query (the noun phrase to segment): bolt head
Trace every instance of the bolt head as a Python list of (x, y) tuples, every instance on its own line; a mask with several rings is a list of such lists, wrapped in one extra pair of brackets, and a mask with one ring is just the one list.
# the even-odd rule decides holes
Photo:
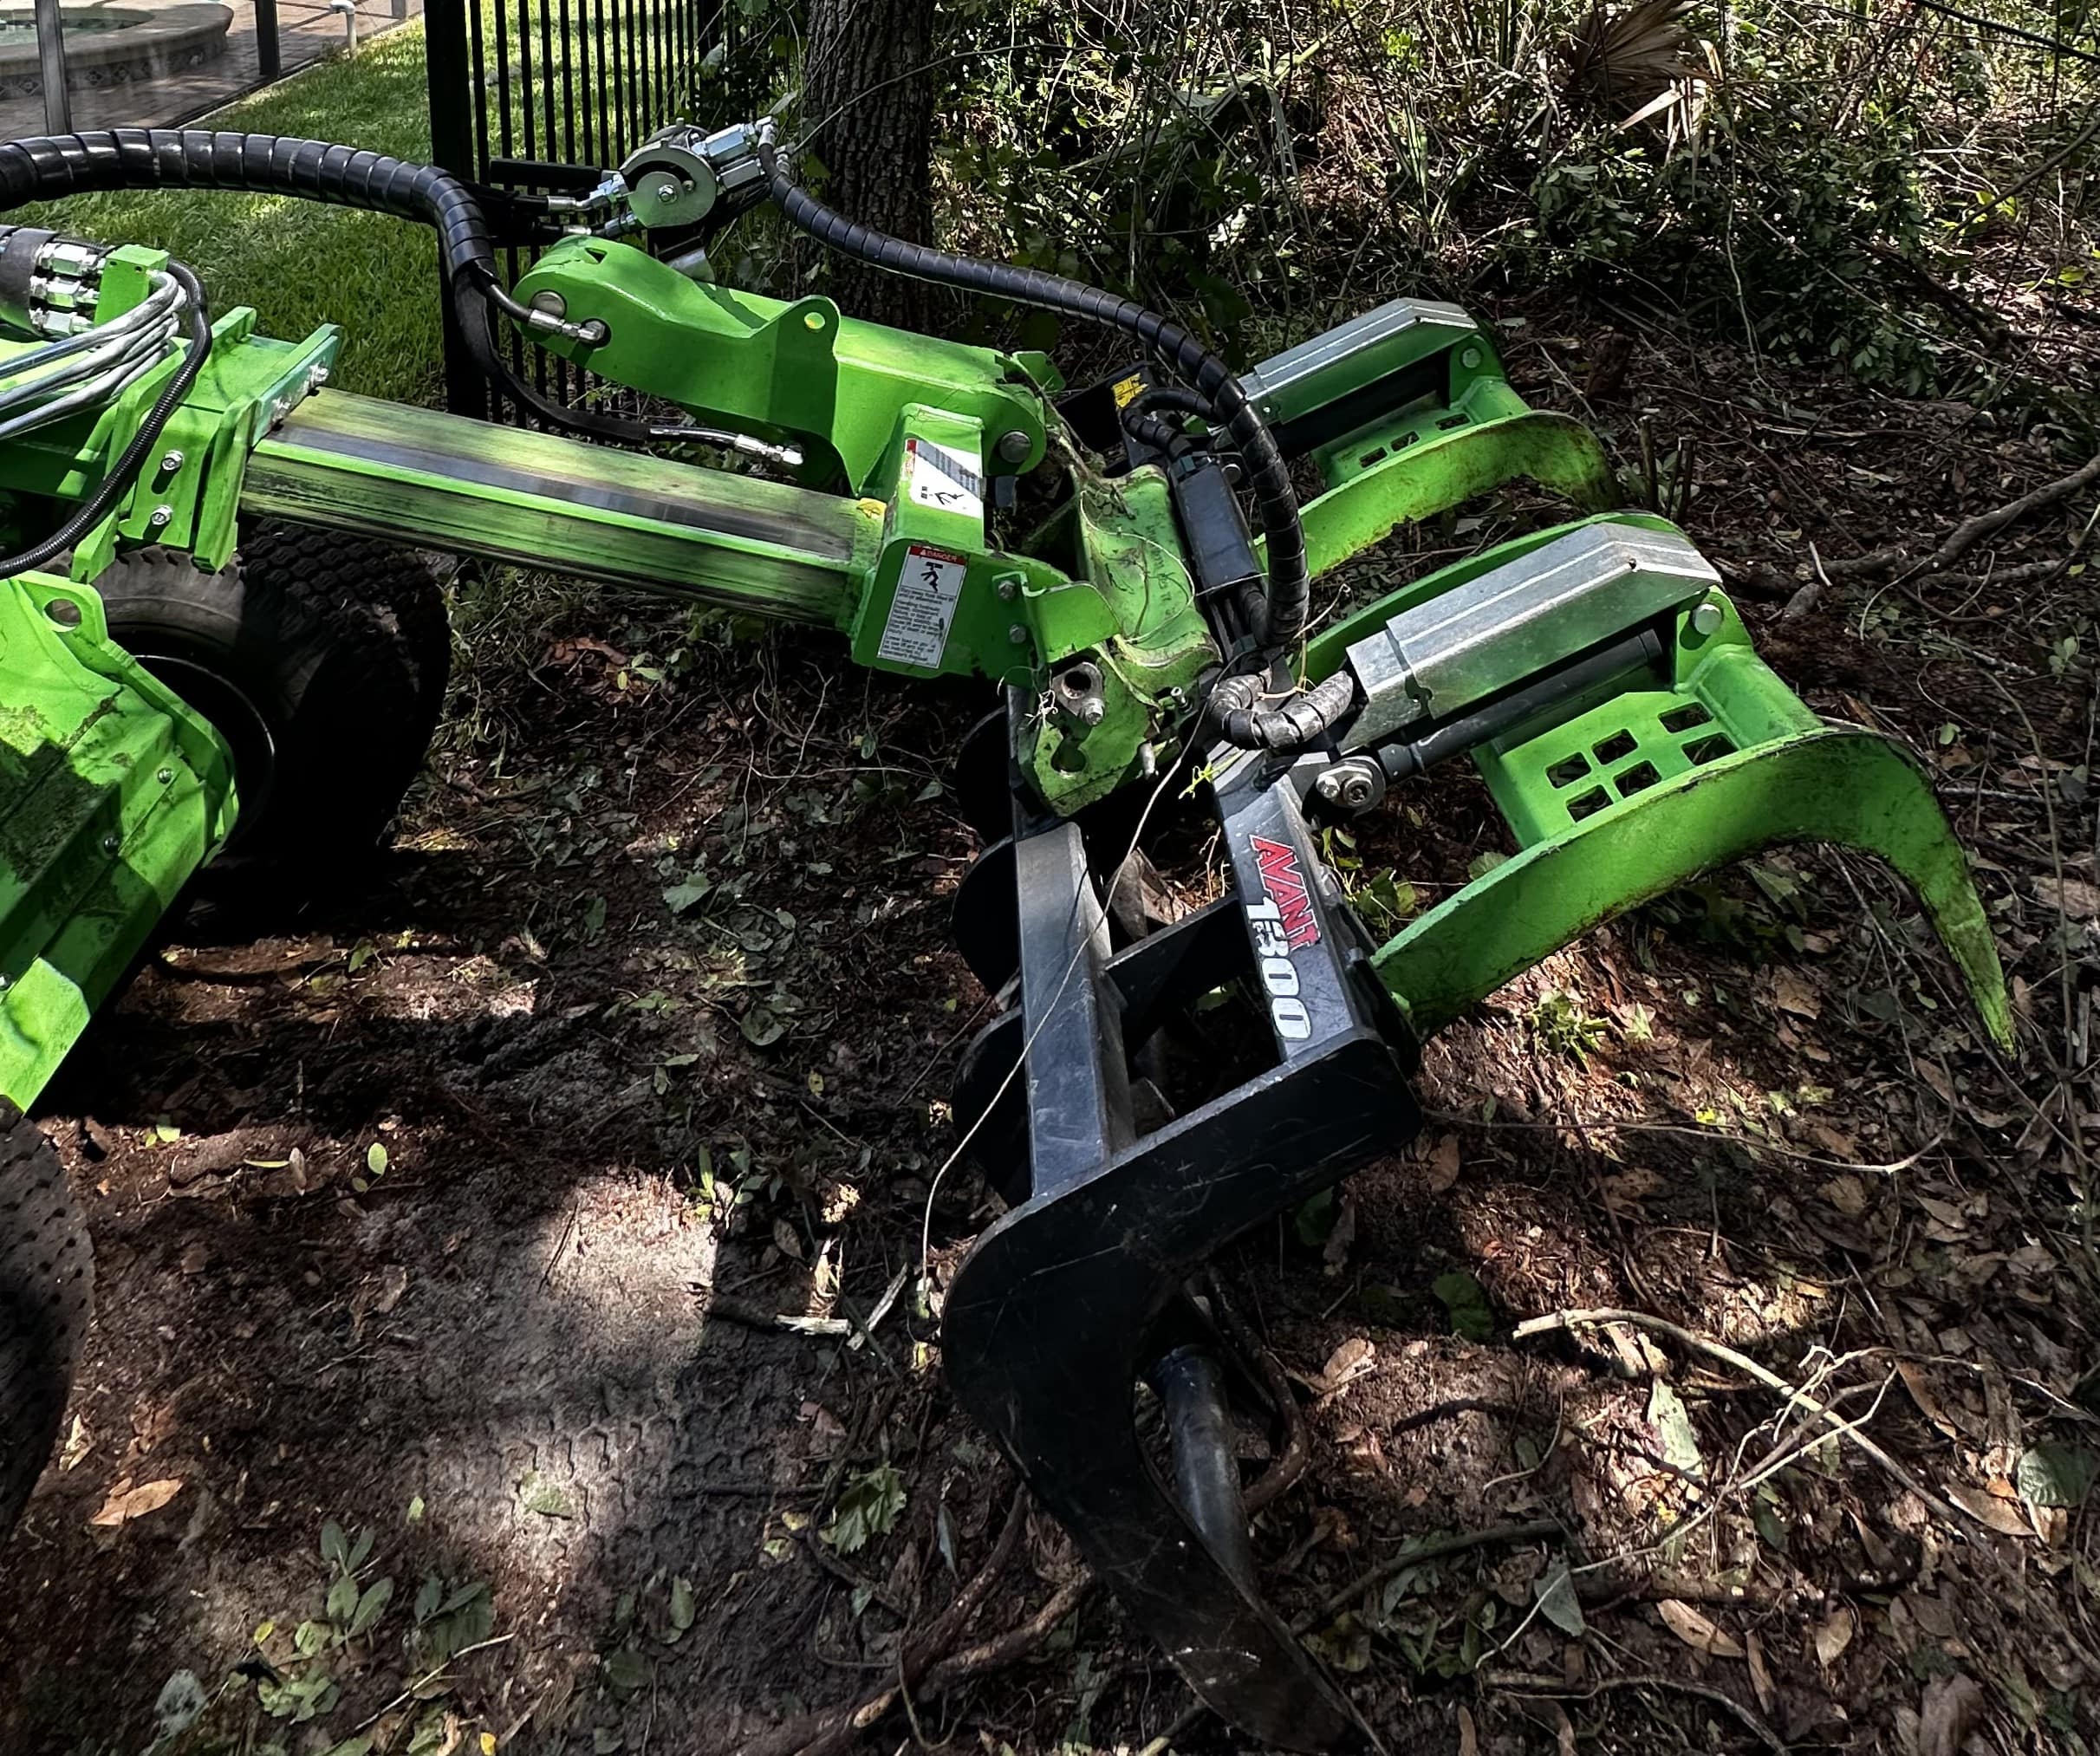
[(1707, 600), (1699, 603), (1692, 611), (1691, 624), (1694, 631), (1701, 637), (1710, 636), (1720, 629), (1724, 621), (1723, 612), (1718, 604)]
[(121, 836), (118, 833), (111, 832), (103, 838), (101, 844), (104, 853), (114, 856), (121, 850), (122, 843)]
[(1369, 804), (1373, 796), (1373, 785), (1369, 777), (1359, 771), (1349, 774), (1343, 781), (1341, 786), (1341, 803), (1352, 809), (1360, 809)]
[(164, 766), (157, 771), (156, 777), (158, 784), (164, 785), (171, 784), (175, 777), (174, 771), (172, 768)]
[(1463, 350), (1460, 356), (1460, 362), (1463, 367), (1468, 370), (1477, 369), (1481, 363), (1483, 357), (1479, 349), (1476, 347), (1469, 346)]
[(1010, 626), (1008, 639), (1015, 647), (1028, 644), (1029, 634), (1026, 628), (1019, 623)]
[(656, 191), (656, 198), (660, 204), (668, 205), (675, 202), (679, 198), (679, 192), (670, 181), (666, 180), (658, 184)]
[(1094, 696), (1082, 701), (1077, 706), (1077, 716), (1081, 722), (1089, 726), (1099, 725), (1106, 718), (1106, 704), (1099, 696)]
[(1318, 777), (1314, 787), (1319, 797), (1329, 803), (1341, 803), (1343, 791), (1343, 777), (1337, 772), (1330, 770)]
[(172, 521), (172, 512), (171, 506), (164, 504), (155, 507), (149, 516), (148, 523), (151, 527), (157, 530), (165, 527)]
[(1017, 582), (1011, 576), (1004, 576), (997, 581), (996, 589), (997, 594), (1002, 601), (1011, 602), (1017, 597), (1018, 590)]
[(161, 474), (172, 475), (181, 468), (185, 460), (185, 454), (180, 449), (171, 449), (160, 458), (159, 465)]

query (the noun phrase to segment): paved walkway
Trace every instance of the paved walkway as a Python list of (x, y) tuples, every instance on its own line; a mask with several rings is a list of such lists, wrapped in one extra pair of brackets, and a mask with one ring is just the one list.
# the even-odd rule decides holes
[[(189, 120), (257, 84), (262, 80), (253, 0), (227, 0), (235, 15), (221, 54), (197, 68), (172, 71), (151, 79), (89, 87), (76, 74), (71, 84), (71, 119), (74, 128), (166, 126)], [(277, 0), (281, 68), (287, 73), (341, 49), (346, 40), (345, 18), (329, 10), (326, 0)], [(47, 132), (42, 98), (33, 95), (0, 100), (0, 138), (13, 139)], [(359, 0), (359, 33), (361, 42), (421, 12), (423, 0)], [(127, 10), (154, 10), (154, 0), (127, 0)]]

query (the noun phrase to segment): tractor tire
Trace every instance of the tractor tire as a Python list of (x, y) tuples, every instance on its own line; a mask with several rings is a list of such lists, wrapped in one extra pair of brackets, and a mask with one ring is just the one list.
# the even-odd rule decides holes
[(95, 580), (113, 638), (215, 725), (232, 750), (241, 809), (229, 844), (207, 875), (207, 886), (265, 877), (276, 894), (308, 894), (354, 874), (369, 857), (422, 764), (441, 708), (452, 652), (445, 611), (436, 578), (417, 554), (354, 536), (274, 524), (256, 524), (227, 568), (208, 574), (182, 553), (150, 547), (120, 558)]
[(75, 1358), (88, 1326), (93, 1297), (93, 1255), (65, 1172), (40, 1132), (11, 1105), (0, 1099), (0, 1542), (3, 1542), (49, 1458), (70, 1389)]

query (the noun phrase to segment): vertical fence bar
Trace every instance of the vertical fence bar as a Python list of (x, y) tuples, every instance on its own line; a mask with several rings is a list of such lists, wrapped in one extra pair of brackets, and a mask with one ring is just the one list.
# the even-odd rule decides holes
[(258, 75), (265, 81), (277, 79), (282, 74), (282, 62), (277, 0), (254, 0)]
[[(434, 164), (455, 174), (471, 178), (478, 173), (476, 121), (480, 114), (478, 55), (469, 60), (468, 7), (479, 0), (427, 0), (426, 13), (426, 79)], [(444, 348), (446, 405), (452, 413), (484, 419), (489, 412), (489, 387), (471, 360), (450, 298), (443, 301)], [(466, 100), (471, 85), (478, 101), (470, 106)]]
[(35, 0), (33, 13), (47, 133), (63, 134), (72, 133), (67, 62), (59, 0)]

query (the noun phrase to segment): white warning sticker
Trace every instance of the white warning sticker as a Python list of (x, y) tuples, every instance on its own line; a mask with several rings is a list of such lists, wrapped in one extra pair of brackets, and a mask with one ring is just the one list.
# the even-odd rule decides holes
[(940, 666), (968, 566), (964, 556), (922, 543), (908, 547), (878, 649), (880, 659), (933, 669)]
[(982, 477), (977, 472), (976, 460), (962, 452), (929, 439), (914, 437), (907, 440), (909, 495), (913, 503), (980, 519), (984, 511)]

